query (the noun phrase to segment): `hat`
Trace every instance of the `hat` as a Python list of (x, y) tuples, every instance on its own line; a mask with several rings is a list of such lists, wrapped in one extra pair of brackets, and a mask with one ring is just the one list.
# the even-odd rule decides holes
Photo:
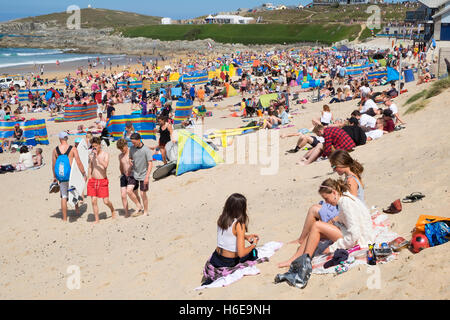
[(131, 140), (141, 140), (141, 137), (139, 133), (133, 133), (130, 137)]
[(66, 139), (68, 139), (68, 135), (67, 132), (62, 131), (62, 133), (61, 131), (58, 135), (59, 139), (63, 140), (62, 139), (68, 140)]
[(16, 127), (20, 127), (20, 125), (21, 124), (17, 123), (13, 126)]

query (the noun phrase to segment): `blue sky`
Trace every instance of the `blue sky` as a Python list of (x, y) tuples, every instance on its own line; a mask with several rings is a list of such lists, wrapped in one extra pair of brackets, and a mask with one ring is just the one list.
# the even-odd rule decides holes
[(183, 19), (196, 17), (207, 14), (213, 14), (222, 11), (232, 11), (241, 8), (253, 8), (269, 1), (275, 5), (283, 4), (290, 5), (307, 4), (313, 0), (279, 0), (275, 1), (265, 0), (223, 0), (219, 1), (215, 0), (21, 0), (17, 1), (5, 0), (0, 0), (0, 21), (5, 21), (13, 19), (65, 11), (69, 5), (77, 5), (81, 8), (86, 8), (90, 3), (93, 8), (103, 8), (127, 11), (150, 15), (169, 17), (176, 19)]

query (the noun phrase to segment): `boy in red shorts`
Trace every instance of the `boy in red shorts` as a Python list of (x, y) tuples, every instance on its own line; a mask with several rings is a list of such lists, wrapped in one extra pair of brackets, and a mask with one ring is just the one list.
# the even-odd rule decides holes
[(89, 157), (89, 178), (87, 186), (87, 196), (90, 196), (92, 200), (92, 204), (95, 217), (95, 223), (99, 223), (99, 213), (97, 201), (97, 198), (102, 198), (105, 205), (110, 208), (113, 220), (116, 216), (116, 213), (112, 204), (109, 199), (109, 182), (107, 178), (107, 169), (109, 162), (109, 154), (101, 149), (101, 140), (98, 136), (91, 139), (92, 151)]

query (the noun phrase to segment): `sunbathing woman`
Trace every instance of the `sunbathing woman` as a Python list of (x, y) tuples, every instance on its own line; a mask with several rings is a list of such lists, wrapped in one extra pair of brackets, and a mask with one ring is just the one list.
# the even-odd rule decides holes
[[(260, 237), (256, 234), (245, 234), (248, 230), (249, 219), (247, 213), (247, 199), (242, 194), (234, 193), (227, 199), (221, 215), (217, 222), (217, 247), (208, 261), (214, 268), (233, 267), (240, 263), (257, 259), (256, 244), (257, 246)], [(205, 279), (204, 285), (212, 282), (211, 280)], [(245, 247), (245, 241), (249, 242), (250, 246)]]
[(340, 180), (326, 179), (320, 186), (318, 192), (328, 204), (339, 207), (339, 215), (329, 223), (321, 221), (315, 221), (309, 225), (305, 232), (305, 236), (303, 241), (295, 254), (288, 260), (279, 264), (278, 267), (289, 267), (292, 262), (299, 257), (305, 254), (312, 258), (321, 238), (333, 241), (332, 245), (325, 249), (324, 253), (331, 253), (338, 249), (349, 249), (356, 245), (359, 245), (364, 248), (375, 241), (375, 236), (369, 211), (365, 205), (357, 198), (348, 192), (348, 186), (344, 181)]

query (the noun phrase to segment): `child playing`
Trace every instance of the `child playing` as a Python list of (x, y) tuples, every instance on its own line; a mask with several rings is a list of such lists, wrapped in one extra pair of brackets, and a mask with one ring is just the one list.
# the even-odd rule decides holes
[[(256, 246), (259, 240), (259, 236), (255, 234), (247, 234), (249, 219), (247, 215), (247, 200), (242, 194), (234, 193), (227, 199), (221, 215), (217, 222), (217, 246), (211, 257), (207, 262), (216, 268), (229, 267), (233, 267), (240, 263), (248, 261), (253, 261), (257, 259), (257, 255)], [(204, 279), (203, 286), (213, 282), (211, 279)], [(245, 247), (245, 241), (249, 242), (250, 246)]]

